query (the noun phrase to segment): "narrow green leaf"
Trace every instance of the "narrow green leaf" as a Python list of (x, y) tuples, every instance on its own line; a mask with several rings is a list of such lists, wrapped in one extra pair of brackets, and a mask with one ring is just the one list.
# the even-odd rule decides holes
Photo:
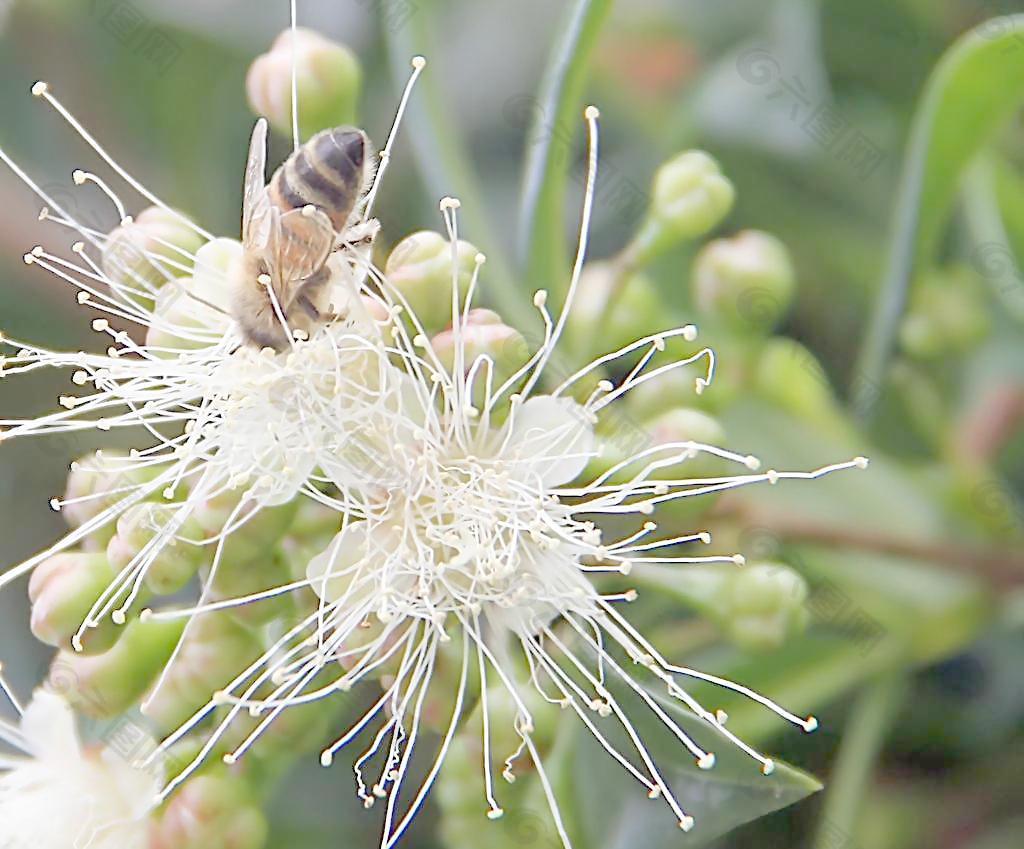
[(863, 416), (872, 413), (905, 305), (912, 274), (933, 257), (965, 166), (1024, 98), (1024, 14), (989, 20), (961, 37), (946, 53), (930, 77), (914, 119), (898, 192), (894, 230), (885, 274), (855, 374), (854, 406)]
[(576, 0), (554, 49), (543, 79), (538, 98), (526, 103), (532, 113), (527, 139), (527, 152), (519, 219), (520, 249), (527, 279), (533, 281), (534, 287), (557, 291), (564, 285), (568, 267), (563, 220), (565, 190), (568, 177), (570, 144), (578, 128), (584, 127), (581, 101), (590, 55), (602, 25), (612, 7), (612, 0)]
[[(482, 290), (506, 319), (516, 326), (531, 326), (535, 319), (516, 281), (490, 219), (477, 175), (471, 164), (471, 158), (457, 129), (458, 125), (446, 103), (436, 75), (429, 64), (431, 48), (436, 43), (429, 26), (428, 3), (400, 27), (389, 26), (387, 19), (382, 21), (392, 74), (399, 90), (409, 76), (411, 59), (418, 54), (426, 56), (428, 64), (409, 105), (405, 120), (407, 134), (416, 140), (411, 147), (421, 178), (427, 189), (438, 201), (446, 195), (460, 199), (460, 238), (466, 238), (481, 248), (488, 258), (484, 273), (489, 282)], [(381, 4), (381, 15), (387, 16), (386, 4)]]

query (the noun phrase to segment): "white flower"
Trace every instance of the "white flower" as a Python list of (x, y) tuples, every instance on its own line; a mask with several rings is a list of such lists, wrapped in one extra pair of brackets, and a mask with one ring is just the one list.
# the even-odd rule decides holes
[(8, 849), (144, 849), (147, 845), (147, 818), (161, 781), (157, 773), (140, 769), (108, 747), (83, 747), (76, 730), (74, 716), (68, 704), (58, 695), (38, 689), (16, 727), (0, 720), (0, 742), (19, 754), (0, 754), (0, 821), (0, 845)]
[[(329, 261), (332, 307), (344, 315), (311, 334), (299, 334), (283, 352), (248, 345), (231, 314), (238, 286), (231, 272), (243, 251), (238, 241), (216, 238), (164, 203), (127, 174), (60, 103), (44, 82), (32, 91), (52, 106), (150, 207), (135, 220), (109, 184), (97, 175), (76, 170), (75, 184), (105, 193), (121, 222), (110, 235), (76, 220), (0, 149), (0, 158), (47, 204), (41, 218), (73, 231), (75, 239), (68, 256), (36, 246), (24, 260), (74, 286), (79, 303), (102, 314), (91, 326), (110, 341), (105, 354), (49, 350), (30, 343), (3, 340), (17, 351), (0, 359), (0, 378), (51, 368), (67, 370), (73, 386), (59, 401), (59, 411), (31, 419), (0, 420), (0, 442), (40, 435), (128, 429), (143, 436), (127, 458), (108, 458), (91, 479), (103, 485), (50, 500), (52, 508), (86, 518), (55, 544), (0, 577), (0, 588), (32, 571), (40, 562), (85, 540), (143, 501), (156, 501), (154, 539), (140, 550), (93, 607), (73, 642), (78, 649), (84, 632), (108, 616), (121, 623), (142, 590), (147, 571), (168, 543), (201, 544), (215, 551), (214, 570), (223, 540), (264, 507), (285, 503), (301, 494), (320, 499), (319, 482), (346, 475), (340, 467), (348, 431), (359, 426), (352, 418), (371, 406), (347, 402), (348, 395), (372, 396), (372, 376), (366, 375), (368, 339), (377, 335), (376, 324), (359, 295), (365, 260), (354, 252), (334, 254)], [(201, 505), (226, 498), (235, 504), (223, 528), (206, 539), (188, 539), (179, 531)]]
[[(556, 322), (548, 313), (543, 291), (534, 298), (547, 332), (538, 352), (511, 379), (495, 386), (493, 357), (483, 353), (470, 361), (461, 337), (478, 279), (474, 273), (466, 299), (451, 295), (454, 368), (443, 367), (413, 314), (383, 276), (375, 275), (381, 299), (392, 318), (390, 338), (380, 351), (378, 395), (366, 420), (373, 426), (350, 436), (344, 452), (363, 456), (362, 474), (335, 478), (342, 529), (327, 548), (308, 565), (307, 582), (321, 599), (318, 605), (163, 744), (170, 747), (219, 706), (231, 706), (195, 760), (163, 790), (170, 794), (215, 747), (241, 710), (265, 718), (226, 758), (233, 763), (284, 709), (331, 696), (373, 677), (385, 683), (384, 694), (357, 723), (322, 754), (324, 766), (364, 731), (371, 742), (355, 763), (357, 791), (367, 808), (382, 799), (386, 807), (382, 848), (393, 846), (416, 814), (440, 769), (469, 699), (480, 696), (484, 713), (484, 793), (489, 817), (502, 815), (493, 778), (495, 767), (511, 780), (515, 758), (524, 753), (536, 766), (564, 844), (569, 842), (537, 747), (526, 688), (576, 713), (606, 749), (653, 798), (661, 798), (684, 830), (693, 825), (613, 691), (628, 690), (661, 720), (702, 768), (712, 768), (715, 756), (663, 712), (649, 689), (661, 689), (707, 723), (710, 739), (723, 738), (750, 754), (769, 775), (774, 763), (730, 734), (723, 715), (700, 706), (684, 689), (686, 678), (708, 681), (747, 695), (808, 732), (817, 727), (814, 718), (797, 716), (739, 685), (668, 662), (617, 608), (636, 594), (605, 595), (590, 579), (592, 572), (628, 573), (649, 563), (743, 562), (740, 556), (701, 556), (679, 546), (710, 542), (706, 532), (660, 538), (651, 517), (661, 505), (685, 497), (785, 478), (815, 478), (835, 470), (867, 465), (862, 458), (806, 473), (757, 472), (757, 458), (691, 442), (648, 445), (600, 474), (584, 474), (599, 450), (607, 408), (632, 389), (671, 370), (703, 362), (707, 365), (695, 388), (700, 392), (713, 377), (714, 357), (708, 348), (661, 365), (651, 365), (667, 347), (694, 341), (697, 330), (689, 326), (654, 334), (599, 359), (542, 393), (537, 392), (569, 313), (582, 270), (596, 169), (596, 110), (587, 110), (593, 141), (579, 252), (564, 308)], [(414, 795), (399, 798), (422, 727), (423, 707), (438, 665), (461, 655), (460, 683), (447, 700), (453, 711), (432, 766)], [(517, 707), (518, 752), (495, 754), (490, 746), (485, 693), (491, 684), (504, 687)], [(705, 451), (736, 464), (743, 473), (715, 478), (679, 477), (680, 464)], [(601, 729), (606, 722), (624, 728), (635, 751), (620, 752)], [(442, 201), (451, 244), (458, 244), (455, 200)], [(601, 367), (627, 362), (618, 385), (596, 376)], [(257, 602), (273, 592), (218, 603), (218, 607)], [(633, 526), (613, 533), (600, 527), (612, 517)], [(452, 291), (458, 293), (458, 251), (452, 248)], [(624, 653), (639, 672), (628, 671), (616, 658)], [(344, 469), (359, 471), (360, 464), (350, 459)], [(164, 615), (193, 615), (204, 607)]]

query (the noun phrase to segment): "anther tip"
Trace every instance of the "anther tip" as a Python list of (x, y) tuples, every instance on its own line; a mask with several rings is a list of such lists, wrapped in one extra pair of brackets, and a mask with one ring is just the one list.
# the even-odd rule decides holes
[(584, 114), (587, 120), (596, 120), (600, 115), (600, 110), (595, 105), (590, 105), (586, 107)]
[(127, 618), (125, 612), (122, 610), (115, 610), (111, 615), (112, 620), (115, 624), (120, 625), (124, 625)]
[(708, 770), (714, 767), (716, 760), (714, 753), (708, 752), (698, 759), (697, 762), (698, 767), (703, 770)]
[(770, 759), (768, 759), (763, 763), (761, 771), (764, 776), (770, 775), (774, 772), (775, 768), (775, 763)]
[(683, 338), (687, 341), (695, 341), (698, 335), (698, 328), (694, 325), (685, 325), (682, 331)]
[(744, 460), (744, 462), (748, 469), (752, 470), (756, 470), (760, 468), (760, 460), (756, 457), (752, 455), (748, 455)]
[(746, 562), (746, 558), (741, 554), (736, 554), (732, 556), (732, 561), (738, 566), (743, 566)]
[(411, 63), (412, 67), (417, 70), (422, 70), (426, 66), (427, 62), (426, 58), (421, 55), (417, 55), (412, 58)]
[(688, 815), (680, 819), (678, 824), (679, 828), (685, 832), (689, 832), (693, 828), (694, 824), (694, 818)]
[(853, 461), (857, 468), (862, 469), (862, 470), (868, 468), (869, 464), (869, 458), (861, 456), (854, 459)]
[(488, 819), (492, 820), (496, 820), (501, 818), (504, 813), (503, 809), (499, 807), (500, 808), (492, 808), (487, 811), (487, 815)]
[(804, 721), (803, 726), (805, 732), (809, 733), (815, 731), (819, 726), (819, 722), (814, 716), (810, 716)]
[(45, 95), (49, 90), (49, 84), (44, 81), (38, 81), (32, 85), (31, 91), (34, 96), (39, 97)]
[(79, 186), (83, 185), (86, 181), (86, 172), (81, 169), (75, 169), (72, 173), (72, 178), (74, 183)]

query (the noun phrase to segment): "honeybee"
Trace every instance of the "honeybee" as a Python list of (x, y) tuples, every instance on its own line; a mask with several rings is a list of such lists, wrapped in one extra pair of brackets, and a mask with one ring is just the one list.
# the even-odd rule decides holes
[(372, 146), (364, 131), (346, 126), (322, 131), (292, 153), (276, 171), (269, 182), (265, 184), (267, 122), (261, 118), (253, 131), (244, 181), (242, 228), (243, 257), (236, 267), (234, 314), (247, 343), (280, 351), (291, 345), (288, 334), (307, 336), (326, 320), (332, 272), (327, 263), (333, 253), (370, 245), (379, 226), (375, 220), (362, 221), (362, 209), (374, 175)]

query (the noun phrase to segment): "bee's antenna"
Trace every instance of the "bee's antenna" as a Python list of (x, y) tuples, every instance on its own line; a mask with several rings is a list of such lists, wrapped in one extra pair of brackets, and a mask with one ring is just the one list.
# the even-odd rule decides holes
[(291, 0), (290, 6), (291, 10), (291, 106), (294, 151), (298, 151), (301, 144), (299, 124), (298, 83), (297, 54), (298, 48), (297, 41), (298, 35), (297, 31), (298, 27), (297, 0)]
[(388, 138), (384, 148), (379, 154), (380, 162), (365, 203), (362, 220), (366, 221), (370, 216), (374, 200), (384, 173), (386, 171), (395, 139), (416, 81), (426, 65), (426, 59), (422, 56), (415, 56), (411, 62), (413, 70), (407, 82)]

